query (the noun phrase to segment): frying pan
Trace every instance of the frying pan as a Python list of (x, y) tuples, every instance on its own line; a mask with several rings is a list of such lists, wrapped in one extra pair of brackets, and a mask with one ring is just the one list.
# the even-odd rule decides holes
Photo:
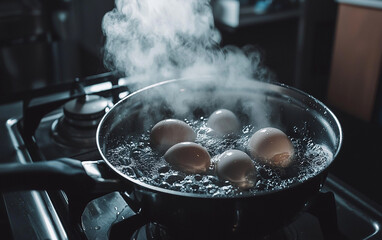
[[(291, 222), (306, 205), (319, 191), (327, 176), (328, 168), (339, 152), (342, 142), (342, 132), (340, 124), (336, 117), (324, 104), (313, 97), (299, 90), (282, 84), (261, 82), (253, 80), (226, 81), (210, 78), (186, 78), (161, 82), (134, 92), (116, 104), (102, 119), (97, 130), (97, 146), (103, 160), (83, 162), (71, 159), (63, 159), (27, 164), (2, 164), (0, 170), (0, 191), (6, 191), (32, 189), (62, 189), (67, 192), (86, 193), (92, 192), (105, 193), (116, 190), (125, 192), (129, 197), (129, 203), (149, 220), (167, 227), (176, 234), (181, 233), (188, 233), (194, 236), (202, 233), (209, 238), (221, 238), (247, 232), (258, 235), (273, 231)], [(120, 146), (130, 134), (147, 131), (154, 123), (169, 117), (181, 119), (206, 116), (219, 108), (225, 108), (234, 111), (244, 123), (250, 123), (260, 128), (266, 126), (276, 127), (282, 130), (289, 136), (296, 138), (308, 137), (315, 143), (325, 146), (332, 155), (331, 161), (320, 171), (306, 179), (281, 189), (231, 196), (215, 196), (170, 190), (145, 183), (127, 175), (120, 168), (121, 163), (110, 160), (110, 150)], [(292, 129), (302, 129), (298, 133)]]

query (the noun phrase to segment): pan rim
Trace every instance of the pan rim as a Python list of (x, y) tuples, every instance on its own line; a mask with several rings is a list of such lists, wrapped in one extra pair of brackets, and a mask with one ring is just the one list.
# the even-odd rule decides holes
[[(341, 124), (336, 116), (324, 103), (307, 93), (294, 87), (281, 83), (272, 81), (266, 82), (268, 83), (262, 82), (261, 83), (274, 85), (291, 90), (314, 101), (327, 111), (328, 115), (334, 120), (335, 125), (338, 129), (338, 143), (336, 151), (333, 154), (333, 158), (330, 163), (313, 176), (301, 182), (297, 182), (287, 186), (287, 187), (280, 189), (276, 189), (254, 193), (245, 193), (241, 195), (239, 194), (232, 196), (221, 195), (215, 196), (207, 194), (184, 192), (163, 188), (146, 183), (128, 176), (117, 169), (106, 157), (101, 149), (100, 142), (100, 132), (102, 127), (107, 119), (112, 113), (114, 108), (136, 95), (140, 93), (159, 86), (169, 84), (176, 82), (185, 81), (195, 79), (195, 77), (187, 77), (185, 78), (179, 78), (162, 81), (142, 88), (133, 92), (117, 102), (102, 118), (97, 128), (96, 137), (96, 142), (98, 151), (107, 165), (122, 178), (139, 186), (150, 190), (151, 191), (173, 195), (180, 197), (186, 197), (210, 199), (238, 199), (259, 197), (263, 197), (290, 190), (302, 185), (303, 185), (327, 171), (330, 166), (336, 158), (342, 146), (343, 138), (343, 134)], [(198, 79), (213, 79), (209, 76), (204, 76), (202, 77), (198, 77)], [(258, 80), (250, 80), (254, 82)]]

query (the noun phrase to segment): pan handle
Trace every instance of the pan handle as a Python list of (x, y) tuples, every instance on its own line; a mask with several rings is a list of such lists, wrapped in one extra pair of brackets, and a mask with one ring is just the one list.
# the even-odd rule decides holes
[(75, 223), (80, 223), (82, 214), (86, 206), (90, 201), (107, 193), (123, 189), (128, 190), (128, 186), (122, 184), (122, 182), (110, 168), (108, 168), (104, 161), (81, 161), (68, 158), (61, 158), (54, 160), (24, 164), (18, 163), (14, 163), (0, 164), (0, 193), (4, 192), (26, 190), (63, 190), (67, 195), (69, 202), (69, 213), (68, 217)]
[(118, 178), (114, 179), (105, 179), (102, 175), (112, 175), (108, 173), (104, 174), (101, 170), (103, 161), (97, 161), (81, 162), (81, 161), (68, 158), (62, 158), (54, 160), (24, 164), (18, 163), (14, 163), (0, 164), (0, 192), (27, 190), (63, 190), (66, 192), (93, 192), (109, 192), (121, 189), (121, 182)]

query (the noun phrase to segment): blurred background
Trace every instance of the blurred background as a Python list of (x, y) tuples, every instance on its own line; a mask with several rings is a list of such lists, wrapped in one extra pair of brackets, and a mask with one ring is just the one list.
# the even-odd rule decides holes
[[(382, 63), (382, 1), (377, 0), (215, 0), (210, 2), (213, 8), (215, 23), (222, 36), (222, 45), (232, 45), (241, 46), (252, 44), (262, 52), (263, 62), (274, 74), (278, 81), (300, 89), (314, 96), (331, 107), (338, 116), (343, 127), (344, 137), (343, 149), (332, 168), (333, 173), (354, 187), (382, 204), (382, 198), (375, 183), (382, 180), (379, 173), (382, 169), (380, 147), (381, 149), (382, 102), (380, 86)], [(114, 0), (1, 0), (0, 5), (0, 104), (6, 104), (21, 99), (25, 92), (62, 82), (71, 82), (75, 78), (106, 72), (102, 61), (104, 40), (101, 28), (101, 24), (104, 14), (114, 8)]]

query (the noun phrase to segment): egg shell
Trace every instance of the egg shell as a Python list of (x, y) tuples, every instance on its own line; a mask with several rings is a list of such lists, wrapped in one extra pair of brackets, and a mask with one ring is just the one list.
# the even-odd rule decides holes
[(178, 143), (183, 142), (193, 142), (196, 138), (196, 134), (190, 126), (186, 123), (180, 120), (176, 119), (167, 119), (159, 122), (152, 128), (150, 136), (151, 146), (161, 152), (165, 152), (172, 146)]
[(226, 109), (219, 109), (212, 113), (209, 118), (207, 122), (207, 127), (213, 129), (215, 134), (219, 136), (223, 136), (225, 135), (234, 133), (238, 131), (240, 127), (240, 123), (238, 119), (235, 114), (231, 111)]
[(219, 178), (230, 181), (232, 183), (242, 188), (248, 188), (253, 186), (256, 181), (256, 170), (253, 162), (251, 158), (245, 153), (239, 150), (228, 150), (224, 152), (218, 156), (215, 168), (217, 174)]
[(276, 128), (268, 127), (267, 128), (263, 128), (254, 133), (250, 139), (248, 146), (248, 151), (250, 152), (251, 156), (271, 166), (278, 167), (285, 167), (289, 166), (292, 162), (294, 151), (293, 145), (292, 143), (285, 133)]
[(211, 158), (208, 152), (205, 148), (198, 144), (191, 142), (183, 142), (174, 145), (165, 152), (164, 158), (167, 162), (171, 164), (180, 170), (187, 173), (202, 173), (207, 171), (210, 165)]

